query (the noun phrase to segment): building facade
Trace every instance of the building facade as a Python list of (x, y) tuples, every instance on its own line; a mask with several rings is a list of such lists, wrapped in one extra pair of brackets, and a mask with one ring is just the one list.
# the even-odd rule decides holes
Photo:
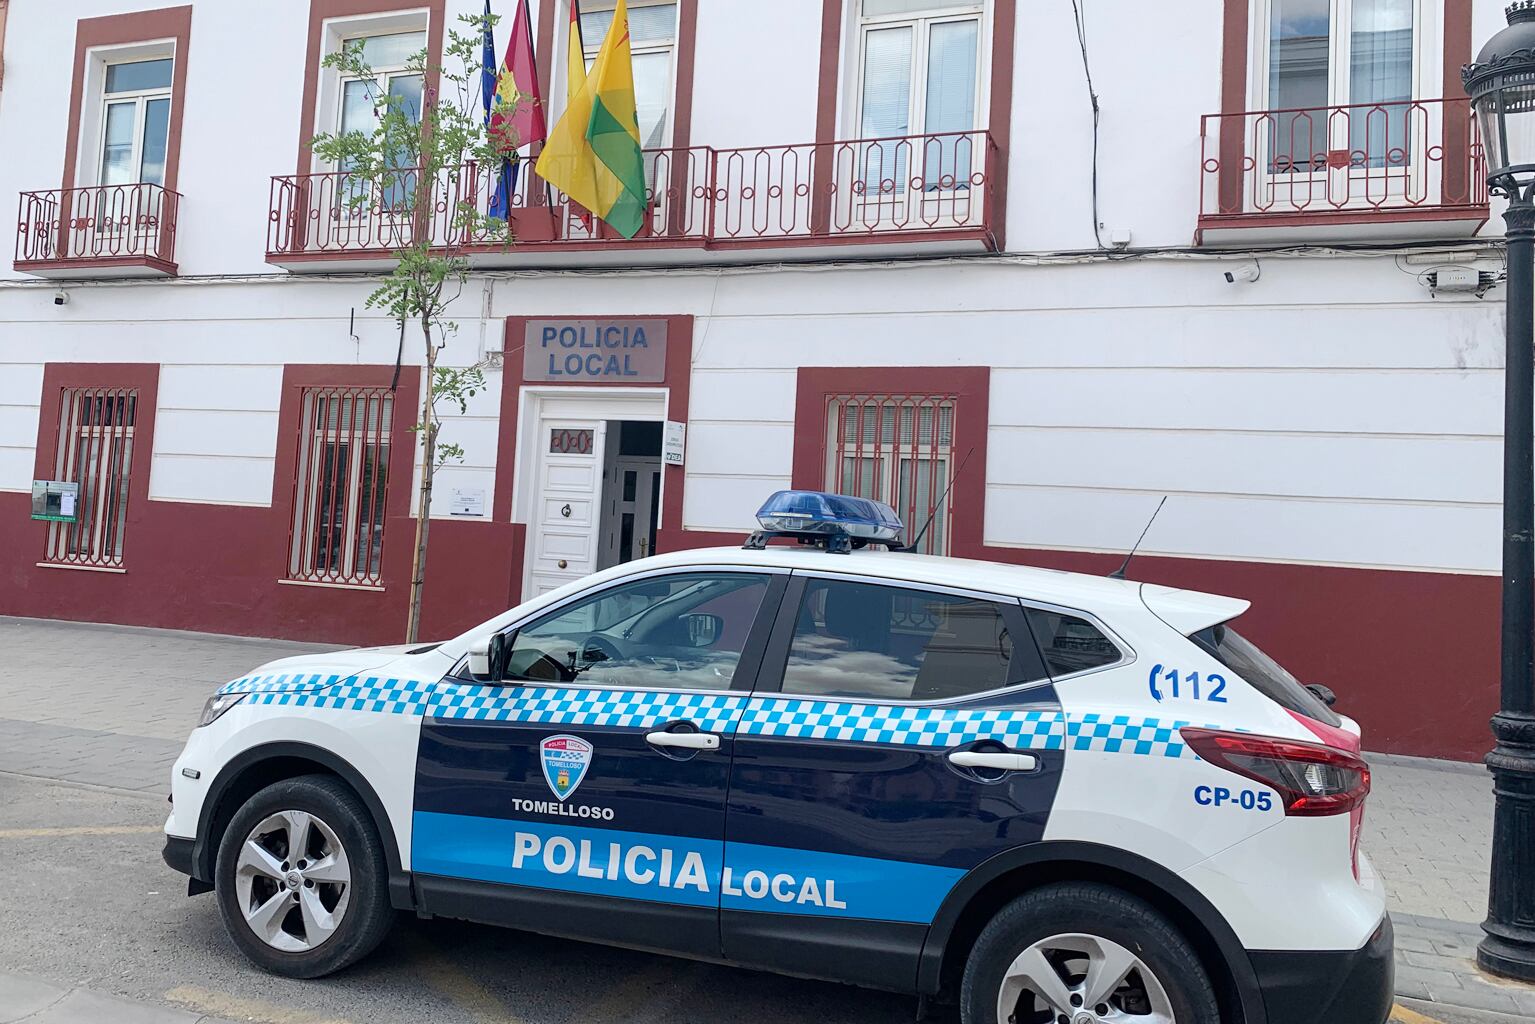
[[(365, 302), (396, 243), (421, 231), (468, 249), (474, 267), (440, 360), (483, 369), (488, 384), (442, 431), (464, 454), (437, 474), (425, 590), (425, 633), (449, 635), (539, 591), (647, 552), (740, 541), (768, 493), (792, 485), (878, 495), (926, 529), (924, 550), (1104, 573), (1118, 565), (1166, 494), (1129, 575), (1253, 599), (1242, 627), (1306, 681), (1330, 684), (1376, 750), (1478, 758), (1496, 702), (1502, 377), (1502, 247), (1458, 70), (1503, 22), (1495, 0), (1048, 0), (630, 0), (637, 96), (653, 199), (647, 226), (631, 241), (586, 222), (531, 173), (517, 185), (511, 247), (461, 235), (452, 209), (488, 198), (490, 176), (472, 166), (433, 182), (430, 216), (398, 217), (390, 201), (351, 204), (348, 172), (316, 158), (310, 138), (365, 121), (369, 90), (429, 96), (441, 83), (404, 66), (413, 48), (438, 53), (475, 0), (273, 0), (260, 6), (76, 0), (8, 5), (0, 93), (0, 199), (18, 204), (0, 284), (0, 613), (359, 643), (397, 642), (404, 633), (420, 456), (412, 426), (423, 385), (421, 342)], [(550, 118), (562, 109), (568, 0), (531, 0)], [(324, 54), (362, 39), (380, 81), (351, 82), (323, 65)], [(584, 40), (594, 54), (613, 4), (584, 0)]]

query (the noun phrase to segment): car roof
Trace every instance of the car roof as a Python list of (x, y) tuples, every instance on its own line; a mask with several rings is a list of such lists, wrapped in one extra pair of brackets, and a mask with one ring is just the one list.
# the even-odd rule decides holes
[(661, 569), (698, 567), (721, 568), (770, 568), (834, 573), (951, 588), (1012, 597), (1094, 613), (1122, 607), (1151, 612), (1184, 635), (1237, 616), (1251, 604), (1241, 599), (1049, 568), (892, 551), (877, 545), (841, 555), (807, 545), (771, 544), (764, 548), (716, 547), (679, 550), (621, 564), (583, 578), (532, 599), (447, 643), (455, 649), (570, 595), (610, 581)]

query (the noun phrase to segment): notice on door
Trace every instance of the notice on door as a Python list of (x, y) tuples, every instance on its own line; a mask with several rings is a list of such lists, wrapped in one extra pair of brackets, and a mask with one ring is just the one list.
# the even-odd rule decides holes
[(525, 381), (573, 383), (606, 382), (654, 383), (666, 380), (667, 322), (663, 319), (636, 319), (632, 320), (529, 320), (525, 327), (523, 374)]

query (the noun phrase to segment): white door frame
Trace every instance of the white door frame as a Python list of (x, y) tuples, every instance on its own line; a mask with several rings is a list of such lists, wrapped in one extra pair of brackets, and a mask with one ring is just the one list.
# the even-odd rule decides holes
[[(525, 601), (531, 593), (531, 574), (538, 542), (535, 507), (544, 453), (540, 441), (545, 420), (587, 420), (595, 425), (605, 421), (627, 420), (664, 422), (667, 416), (669, 387), (588, 387), (566, 386), (535, 387), (525, 385), (520, 390), (518, 401), (517, 450), (513, 486), (512, 521), (527, 524), (520, 591)], [(658, 518), (658, 529), (664, 526), (665, 476), (663, 472), (661, 497), (663, 510)]]

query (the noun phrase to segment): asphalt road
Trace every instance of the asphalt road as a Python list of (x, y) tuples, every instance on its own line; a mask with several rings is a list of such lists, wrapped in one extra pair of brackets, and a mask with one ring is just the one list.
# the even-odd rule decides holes
[[(619, 1020), (647, 1024), (712, 1024), (729, 1019), (765, 1024), (890, 1024), (915, 1020), (915, 999), (844, 986), (792, 979), (446, 920), (420, 921), (402, 914), (388, 940), (371, 958), (337, 976), (306, 983), (273, 977), (250, 966), (227, 939), (211, 896), (185, 897), (185, 880), (160, 861), (164, 800), (140, 793), (0, 773), (0, 963), (6, 971), (216, 1017), (267, 1024), (361, 1024), (375, 1021), (441, 1024), (551, 1024)], [(1509, 1024), (1519, 1018), (1406, 1001), (1392, 1016), (1396, 1024)], [(931, 1019), (940, 1024), (957, 1024), (954, 1008), (937, 1007)]]
[[(185, 897), (185, 879), (165, 866), (160, 857), (164, 799), (0, 774), (0, 964), (9, 971), (226, 1018), (280, 1024), (359, 1024), (376, 1021), (442, 1024), (536, 1024), (620, 1020), (659, 1024), (737, 1020), (777, 1024), (884, 1024), (913, 1020), (916, 1000), (838, 985), (809, 982), (445, 920), (421, 921), (403, 915), (383, 947), (363, 963), (331, 978), (305, 982), (276, 978), (251, 967), (227, 940), (212, 896)], [(939, 1011), (936, 1021), (957, 1021), (956, 1014)]]

